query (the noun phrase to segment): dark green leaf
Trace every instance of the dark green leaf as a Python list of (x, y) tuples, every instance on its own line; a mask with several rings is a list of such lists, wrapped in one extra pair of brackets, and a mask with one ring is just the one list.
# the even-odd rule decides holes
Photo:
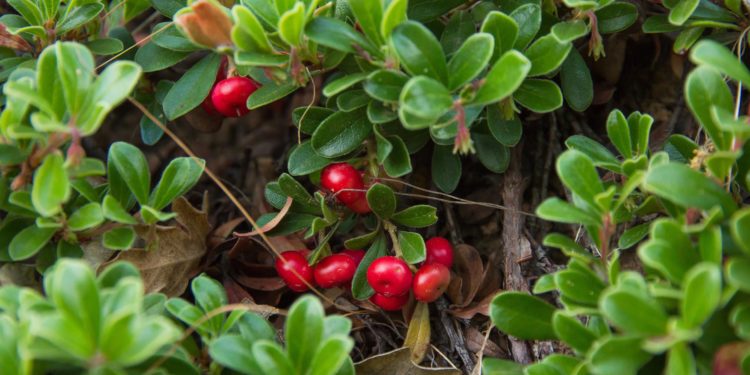
[(567, 41), (560, 41), (555, 35), (549, 34), (534, 41), (524, 53), (531, 63), (531, 68), (527, 75), (531, 77), (545, 75), (554, 71), (561, 66), (572, 48), (572, 44)]
[(365, 107), (357, 110), (349, 112), (337, 112), (324, 120), (312, 135), (311, 144), (316, 153), (324, 157), (332, 158), (344, 155), (359, 147), (362, 143), (372, 131), (372, 124), (367, 120)]
[(197, 106), (204, 100), (213, 86), (220, 62), (221, 58), (218, 54), (209, 54), (194, 65), (178, 80), (169, 92), (163, 102), (164, 112), (169, 120), (173, 120), (184, 115)]
[(374, 183), (368, 190), (366, 195), (368, 203), (373, 212), (382, 219), (389, 219), (395, 212), (397, 203), (395, 195), (391, 188), (381, 183)]
[(573, 110), (581, 112), (587, 109), (592, 103), (594, 94), (592, 77), (588, 67), (579, 52), (575, 49), (571, 49), (570, 53), (561, 66), (560, 77), (563, 95), (567, 103)]
[(433, 181), (438, 188), (444, 192), (449, 193), (453, 192), (459, 183), (462, 172), (462, 164), (460, 159), (457, 155), (453, 154), (451, 146), (445, 146), (435, 145), (433, 152), (431, 167)]
[(671, 163), (657, 166), (649, 170), (644, 182), (644, 189), (683, 207), (696, 207), (707, 211), (717, 206), (722, 207), (725, 213), (730, 214), (736, 209), (736, 205), (730, 195), (719, 185), (706, 176), (684, 164)]
[(112, 164), (135, 197), (142, 204), (146, 204), (148, 201), (150, 186), (150, 171), (144, 155), (137, 147), (124, 142), (117, 142), (110, 146), (108, 158), (108, 164)]
[(385, 238), (381, 233), (375, 240), (367, 251), (364, 257), (360, 263), (354, 276), (352, 282), (352, 295), (359, 300), (365, 300), (371, 297), (375, 293), (367, 281), (366, 273), (369, 266), (375, 259), (387, 255), (386, 242)]
[(417, 228), (421, 228), (430, 226), (436, 223), (438, 219), (436, 213), (437, 209), (435, 207), (428, 205), (415, 205), (395, 213), (391, 218), (392, 221), (403, 226)]
[(563, 102), (562, 93), (559, 87), (556, 83), (550, 80), (542, 79), (526, 79), (514, 94), (514, 98), (523, 106), (537, 113), (547, 113), (561, 107)]
[(440, 43), (430, 31), (430, 30), (418, 22), (408, 21), (401, 24), (394, 29), (391, 38), (391, 42), (400, 60), (407, 72), (413, 75), (425, 75), (444, 83), (448, 83), (448, 73), (446, 61)]
[(487, 65), (491, 58), (494, 46), (494, 40), (491, 34), (484, 33), (478, 33), (469, 37), (461, 46), (451, 58), (448, 63), (449, 82), (448, 87), (451, 90), (455, 90), (469, 82), (480, 74)]
[(657, 336), (666, 333), (668, 317), (663, 309), (656, 300), (631, 290), (610, 290), (603, 294), (600, 301), (600, 309), (604, 316), (614, 325), (627, 333), (650, 336)]
[(426, 254), (425, 242), (421, 235), (417, 233), (404, 231), (398, 231), (398, 241), (405, 261), (410, 264), (415, 264), (424, 261)]
[(484, 82), (477, 92), (471, 104), (485, 105), (497, 102), (513, 94), (523, 82), (531, 67), (531, 62), (522, 54), (515, 50), (510, 50), (502, 55), (499, 59), (493, 66), (484, 79)]

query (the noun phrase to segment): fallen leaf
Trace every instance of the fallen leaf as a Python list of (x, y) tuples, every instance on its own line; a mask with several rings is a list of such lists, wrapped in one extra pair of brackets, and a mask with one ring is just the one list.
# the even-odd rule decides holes
[(419, 366), (415, 364), (411, 361), (411, 352), (409, 348), (400, 348), (389, 352), (373, 356), (355, 364), (356, 375), (381, 375), (385, 374), (392, 375), (462, 375), (460, 370), (453, 368), (431, 368)]
[(471, 303), (478, 290), (482, 287), (482, 283), (486, 271), (479, 253), (472, 245), (460, 244), (455, 247), (454, 254), (454, 268), (458, 277), (451, 277), (451, 284), (457, 285), (449, 285), (448, 291), (448, 295), (455, 306), (464, 307)]
[(485, 335), (473, 326), (467, 326), (464, 333), (467, 349), (476, 354), (481, 350), (484, 344), (483, 356), (492, 358), (495, 357), (505, 357), (507, 354), (496, 344), (490, 340), (485, 341)]
[(403, 346), (411, 349), (411, 360), (415, 363), (420, 363), (423, 359), (430, 345), (430, 341), (431, 331), (429, 315), (429, 308), (428, 304), (419, 302), (416, 306), (411, 318)]
[(132, 263), (140, 270), (144, 284), (147, 293), (163, 293), (170, 297), (174, 297), (183, 294), (191, 278), (198, 272), (199, 264), (206, 251), (206, 241), (210, 228), (206, 212), (193, 208), (184, 198), (180, 197), (172, 203), (172, 211), (177, 214), (176, 219), (179, 225), (171, 226), (136, 226), (136, 233), (147, 242), (147, 249), (135, 249), (119, 252), (115, 258), (101, 265), (100, 269), (116, 261), (128, 261)]
[(492, 299), (501, 291), (497, 290), (496, 293), (485, 296), (485, 298), (478, 302), (470, 305), (466, 307), (458, 308), (452, 308), (448, 310), (448, 313), (458, 318), (465, 319), (469, 319), (473, 318), (477, 314), (481, 314), (489, 317), (489, 309)]

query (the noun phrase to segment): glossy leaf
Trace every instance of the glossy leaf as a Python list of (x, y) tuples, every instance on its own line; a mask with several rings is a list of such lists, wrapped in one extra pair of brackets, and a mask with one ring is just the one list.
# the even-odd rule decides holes
[(424, 75), (444, 83), (448, 83), (448, 71), (446, 61), (440, 44), (431, 31), (421, 24), (413, 21), (407, 21), (397, 26), (393, 31), (391, 37), (391, 43), (394, 49), (406, 71), (413, 75)]
[(49, 217), (58, 214), (61, 210), (61, 205), (69, 199), (71, 190), (66, 169), (64, 167), (63, 157), (57, 153), (53, 153), (46, 156), (41, 164), (34, 174), (31, 196), (31, 201), (36, 211), (44, 217)]

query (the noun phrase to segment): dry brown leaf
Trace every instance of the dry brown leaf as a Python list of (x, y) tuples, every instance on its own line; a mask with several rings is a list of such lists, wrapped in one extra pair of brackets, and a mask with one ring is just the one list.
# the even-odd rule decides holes
[(478, 290), (482, 287), (482, 282), (484, 278), (486, 270), (484, 266), (479, 253), (474, 247), (464, 244), (460, 244), (455, 247), (454, 254), (454, 268), (458, 277), (451, 277), (451, 284), (461, 284), (459, 285), (449, 285), (448, 291), (448, 295), (455, 306), (464, 307), (471, 303)]
[(115, 258), (103, 264), (100, 268), (118, 260), (131, 262), (140, 270), (146, 291), (150, 293), (159, 292), (171, 297), (183, 294), (190, 280), (197, 272), (201, 259), (206, 253), (206, 239), (210, 229), (206, 212), (194, 208), (182, 197), (174, 201), (171, 210), (177, 214), (176, 219), (179, 225), (173, 226), (136, 226), (136, 233), (146, 241), (148, 250), (142, 249), (135, 249), (119, 252)]
[(411, 349), (411, 360), (415, 363), (420, 363), (423, 359), (430, 345), (431, 331), (429, 315), (429, 309), (428, 304), (419, 302), (416, 306), (411, 318), (404, 343), (404, 347), (407, 347)]
[(448, 313), (458, 318), (465, 319), (469, 319), (473, 318), (477, 314), (481, 314), (489, 317), (489, 307), (493, 298), (494, 298), (499, 291), (498, 289), (495, 293), (488, 295), (484, 298), (478, 302), (465, 307), (454, 307), (448, 310)]
[(490, 340), (485, 341), (485, 335), (473, 326), (468, 326), (464, 331), (464, 335), (466, 343), (467, 349), (478, 354), (484, 343), (483, 355), (490, 358), (505, 357), (506, 355), (498, 345)]
[(461, 375), (461, 371), (454, 368), (431, 368), (419, 366), (415, 364), (411, 361), (411, 352), (409, 348), (400, 348), (395, 350), (368, 358), (355, 364), (355, 370), (358, 375), (382, 375), (386, 374), (391, 375)]

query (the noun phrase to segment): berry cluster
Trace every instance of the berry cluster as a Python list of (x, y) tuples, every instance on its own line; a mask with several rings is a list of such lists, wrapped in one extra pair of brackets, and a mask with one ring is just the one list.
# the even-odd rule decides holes
[(227, 77), (227, 60), (225, 57), (222, 61), (216, 76), (215, 82), (209, 94), (201, 104), (202, 108), (208, 113), (212, 115), (220, 115), (226, 117), (240, 117), (248, 113), (247, 102), (250, 95), (257, 90), (260, 86), (257, 82), (247, 77), (239, 76)]
[(442, 295), (449, 285), (451, 276), (450, 269), (453, 262), (453, 248), (449, 241), (441, 237), (434, 237), (426, 242), (426, 258), (424, 262), (414, 275), (406, 262), (399, 258), (391, 256), (382, 257), (374, 260), (367, 271), (367, 280), (375, 292), (371, 299), (371, 301), (385, 310), (390, 311), (401, 309), (408, 301), (409, 291), (413, 292), (414, 298), (418, 301), (428, 303), (434, 301)]
[(349, 164), (344, 162), (340, 163), (333, 163), (324, 168), (321, 173), (321, 186), (335, 195), (336, 199), (347, 207), (352, 211), (359, 214), (365, 214), (371, 211), (366, 198), (365, 186), (362, 174)]
[[(453, 249), (449, 241), (441, 237), (436, 237), (426, 241), (426, 259), (414, 275), (409, 266), (403, 259), (392, 256), (386, 256), (375, 259), (367, 269), (367, 281), (376, 293), (369, 300), (386, 311), (400, 310), (409, 300), (409, 291), (413, 292), (414, 298), (418, 301), (428, 303), (435, 300), (442, 295), (449, 285), (451, 276), (450, 269), (453, 262)], [(275, 265), (277, 272), (291, 290), (298, 292), (308, 291), (310, 285), (317, 285), (323, 288), (342, 287), (348, 288), (360, 263), (365, 255), (365, 251), (348, 249), (324, 258), (312, 267), (308, 261), (309, 250), (286, 251), (276, 260)]]
[(359, 265), (365, 254), (364, 250), (353, 250), (347, 249), (323, 258), (316, 265), (311, 266), (308, 261), (309, 250), (304, 249), (283, 252), (275, 263), (276, 271), (290, 289), (296, 292), (303, 292), (309, 289), (308, 285), (317, 285), (323, 288), (342, 287), (348, 287)]

